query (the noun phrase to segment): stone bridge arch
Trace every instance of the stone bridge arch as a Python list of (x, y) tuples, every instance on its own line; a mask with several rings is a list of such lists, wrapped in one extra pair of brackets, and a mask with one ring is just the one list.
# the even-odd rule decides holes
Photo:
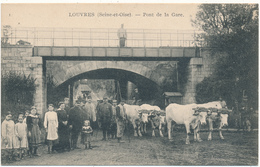
[(54, 85), (58, 87), (67, 81), (77, 76), (87, 72), (103, 69), (114, 69), (128, 71), (137, 74), (146, 78), (152, 81), (158, 85), (159, 86), (161, 86), (165, 78), (165, 76), (161, 75), (157, 72), (153, 70), (153, 69), (139, 63), (130, 62), (126, 61), (85, 61), (87, 62), (78, 63), (68, 68), (67, 66), (60, 66), (60, 70), (54, 70), (57, 72), (52, 72), (53, 77)]

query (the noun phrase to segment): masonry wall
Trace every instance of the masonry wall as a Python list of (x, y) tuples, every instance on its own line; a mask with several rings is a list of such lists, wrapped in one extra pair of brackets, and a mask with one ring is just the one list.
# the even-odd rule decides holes
[(213, 56), (211, 54), (209, 49), (205, 48), (204, 48), (200, 50), (200, 57), (196, 58), (191, 58), (188, 68), (189, 72), (188, 79), (185, 90), (185, 93), (183, 97), (183, 104), (187, 104), (196, 103), (195, 95), (196, 93), (196, 85), (201, 82), (204, 78), (210, 76), (212, 73), (214, 69), (214, 65), (216, 62), (217, 55)]
[(8, 45), (10, 46), (5, 46), (1, 48), (1, 70), (2, 74), (13, 72), (24, 74), (27, 76), (30, 75), (34, 78), (36, 78), (36, 86), (37, 84), (36, 91), (34, 97), (34, 104), (37, 108), (39, 113), (42, 115), (43, 112), (45, 108), (43, 86), (44, 81), (43, 76), (43, 71), (42, 64), (43, 66), (42, 57), (33, 57), (32, 48), (33, 50), (32, 46), (30, 46)]

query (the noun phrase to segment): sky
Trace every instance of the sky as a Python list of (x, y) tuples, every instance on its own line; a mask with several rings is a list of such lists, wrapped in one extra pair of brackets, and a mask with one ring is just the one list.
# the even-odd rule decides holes
[(56, 27), (65, 28), (119, 28), (122, 23), (125, 28), (134, 29), (163, 29), (186, 30), (192, 30), (194, 29), (191, 24), (191, 18), (195, 18), (197, 10), (198, 4), (139, 4), (135, 3), (129, 4), (124, 3), (118, 4), (119, 3), (107, 4), (82, 4), (77, 3), (65, 4), (52, 4), (48, 3), (40, 4), (42, 3), (32, 4), (29, 3), (25, 4), (18, 4), (10, 3), (1, 5), (1, 25), (10, 25), (13, 27), (45, 27), (58, 28)]

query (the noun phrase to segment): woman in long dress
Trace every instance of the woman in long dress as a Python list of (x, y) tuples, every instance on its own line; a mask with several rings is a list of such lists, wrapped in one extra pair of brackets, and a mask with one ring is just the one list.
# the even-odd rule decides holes
[(57, 112), (59, 125), (58, 126), (59, 145), (58, 146), (60, 150), (61, 151), (65, 151), (65, 150), (69, 151), (70, 149), (70, 144), (69, 137), (70, 137), (69, 133), (68, 116), (66, 111), (65, 110), (65, 104), (64, 102), (60, 102), (59, 105), (59, 109), (55, 112)]
[(52, 148), (55, 142), (58, 138), (58, 132), (57, 134), (58, 128), (58, 119), (57, 114), (54, 110), (54, 108), (53, 104), (49, 104), (48, 107), (48, 112), (45, 113), (44, 123), (44, 127), (45, 127), (47, 133), (48, 147), (48, 153), (50, 154), (52, 150)]
[[(41, 120), (39, 116), (39, 114), (37, 114), (37, 110), (35, 106), (31, 107), (31, 113), (27, 116), (26, 120), (28, 132), (29, 150), (30, 156), (32, 155), (39, 156), (39, 154), (37, 152), (38, 147), (41, 142), (41, 133), (40, 129), (42, 128), (42, 124)], [(34, 149), (34, 153), (33, 151)]]

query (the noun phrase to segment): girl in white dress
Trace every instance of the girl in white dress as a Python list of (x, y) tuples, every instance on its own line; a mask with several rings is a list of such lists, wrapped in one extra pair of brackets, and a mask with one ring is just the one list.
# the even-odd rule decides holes
[(8, 162), (12, 160), (14, 146), (16, 145), (15, 134), (15, 125), (13, 120), (12, 119), (12, 115), (10, 111), (9, 111), (6, 116), (6, 119), (2, 122), (1, 131), (2, 134), (1, 139), (2, 137), (1, 144), (1, 149), (4, 154), (5, 154), (6, 158), (5, 160)]
[(45, 113), (44, 126), (46, 130), (47, 134), (48, 146), (48, 153), (50, 154), (54, 143), (58, 138), (58, 132), (57, 134), (58, 126), (58, 121), (57, 114), (54, 110), (54, 108), (53, 104), (49, 104), (48, 107), (48, 112)]

